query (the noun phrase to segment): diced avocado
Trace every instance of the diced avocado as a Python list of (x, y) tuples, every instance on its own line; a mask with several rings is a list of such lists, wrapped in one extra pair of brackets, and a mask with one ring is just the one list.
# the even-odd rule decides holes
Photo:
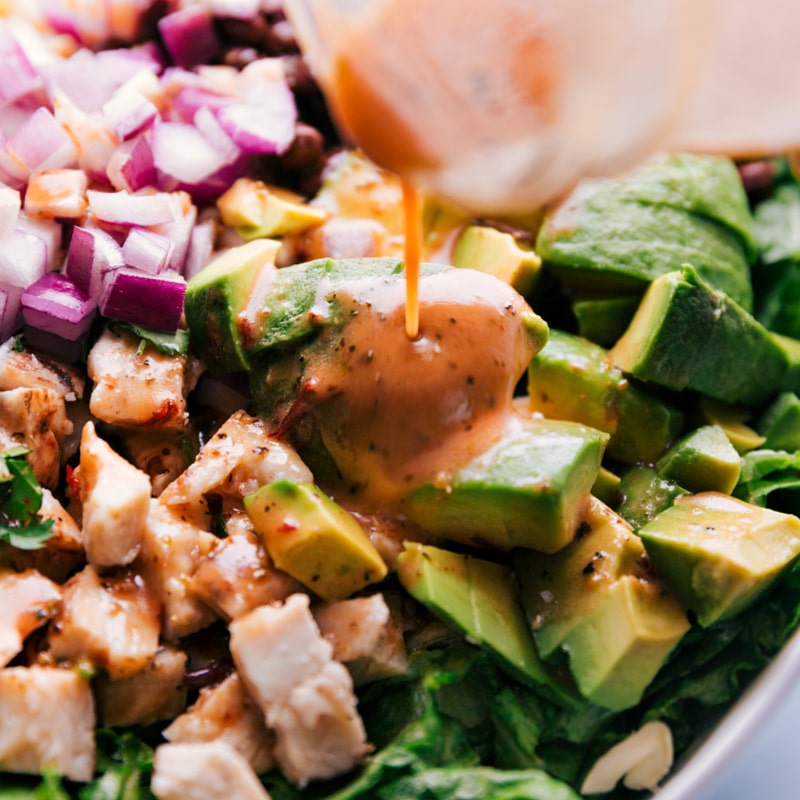
[(794, 339), (790, 337), (771, 332), (771, 338), (774, 344), (781, 350), (787, 362), (787, 368), (780, 386), (780, 390), (787, 391), (800, 392), (800, 340)]
[(792, 452), (800, 450), (800, 398), (794, 392), (782, 392), (763, 413), (758, 421), (758, 431), (764, 435), (763, 443), (766, 449), (781, 450)]
[(261, 181), (248, 178), (238, 178), (229, 189), (218, 198), (217, 204), (223, 223), (235, 228), (241, 237), (247, 240), (268, 237), (279, 237), (289, 233), (294, 233), (322, 224), (327, 217), (327, 212), (323, 209), (304, 202), (302, 197), (286, 190), (275, 187), (269, 187)]
[(225, 373), (246, 369), (250, 362), (247, 346), (242, 335), (242, 314), (251, 308), (258, 308), (276, 271), (274, 260), (280, 244), (273, 240), (261, 239), (228, 250), (214, 260), (188, 282), (185, 299), (185, 314), (193, 346), (211, 371)]
[(622, 370), (637, 377), (674, 390), (691, 389), (727, 402), (758, 406), (780, 389), (788, 366), (787, 356), (767, 330), (740, 306), (702, 281), (694, 269), (688, 266), (657, 278), (649, 287), (627, 331), (610, 351), (612, 359)]
[(528, 390), (531, 408), (551, 418), (579, 422), (609, 433), (608, 456), (626, 463), (655, 461), (682, 431), (683, 418), (680, 412), (632, 383), (610, 359), (608, 351), (579, 336), (551, 329), (549, 342), (530, 362), (528, 373)]
[(531, 625), (539, 654), (546, 659), (565, 659), (582, 695), (598, 705), (619, 711), (635, 705), (664, 662), (690, 626), (684, 608), (649, 570), (641, 541), (624, 520), (595, 498), (587, 506), (580, 535), (572, 544), (556, 554), (547, 556), (519, 551), (515, 556), (515, 568), (519, 582), (522, 603)]
[(800, 521), (797, 517), (753, 505), (723, 494), (711, 492), (684, 496), (638, 531), (655, 569), (676, 595), (696, 614), (701, 625), (706, 626), (739, 613), (756, 599), (800, 553)]
[(597, 477), (608, 435), (597, 430), (572, 422), (518, 417), (514, 414), (500, 440), (451, 474), (447, 482), (426, 484), (413, 490), (404, 501), (403, 512), (428, 532), (469, 545), (490, 547), (505, 551), (519, 546), (551, 553), (563, 548), (574, 537), (582, 507)]
[(591, 493), (607, 505), (614, 506), (618, 500), (618, 496), (621, 481), (620, 477), (605, 467), (601, 467), (596, 480), (592, 487)]
[(510, 567), (489, 561), (414, 542), (407, 542), (397, 561), (397, 572), (400, 582), (414, 598), (463, 632), (469, 640), (492, 651), (515, 675), (535, 684), (548, 687), (558, 696), (570, 695), (567, 682), (555, 670), (543, 664), (538, 655), (518, 597)]
[(601, 346), (610, 347), (624, 333), (638, 306), (641, 298), (639, 294), (608, 297), (578, 297), (572, 301), (572, 310), (577, 322), (579, 335)]
[(324, 600), (343, 599), (370, 584), (381, 580), (387, 575), (387, 567), (363, 530), (354, 517), (328, 497), (314, 485), (282, 479), (266, 485), (244, 499), (245, 508), (275, 565), (303, 584)]
[(720, 426), (716, 425), (707, 425), (696, 429), (688, 434), (672, 447), (656, 464), (657, 472), (663, 477), (679, 484), (692, 492), (717, 491), (729, 494), (737, 483), (741, 469), (741, 458)]
[(473, 225), (466, 228), (458, 239), (453, 252), (452, 260), (454, 266), (471, 268), (490, 273), (510, 284), (523, 296), (528, 296), (533, 289), (541, 266), (541, 259), (532, 249), (521, 244), (510, 234), (488, 226)]
[(546, 216), (535, 245), (546, 269), (556, 274), (570, 289), (582, 292), (638, 289), (684, 262), (693, 264), (706, 283), (727, 294), (748, 311), (753, 306), (748, 263), (753, 256), (752, 221), (747, 200), (734, 164), (728, 159), (678, 154), (655, 159), (641, 168), (616, 179), (584, 181)]
[(661, 476), (652, 468), (645, 466), (634, 466), (622, 475), (618, 492), (622, 499), (616, 507), (617, 512), (637, 530), (662, 511), (672, 505), (675, 500), (688, 492), (673, 481)]
[(752, 417), (752, 411), (743, 406), (731, 404), (702, 395), (698, 404), (699, 419), (704, 423), (721, 427), (736, 450), (740, 455), (764, 445), (766, 439), (745, 423)]

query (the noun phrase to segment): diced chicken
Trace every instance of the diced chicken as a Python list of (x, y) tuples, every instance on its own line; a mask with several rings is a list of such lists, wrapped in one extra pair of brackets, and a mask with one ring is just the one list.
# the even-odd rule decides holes
[(404, 673), (409, 666), (401, 627), (394, 618), (382, 594), (374, 594), (370, 596), (324, 604), (314, 609), (314, 616), (322, 634), (333, 646), (333, 659), (346, 663), (356, 685)]
[(95, 684), (99, 720), (106, 726), (117, 727), (136, 725), (150, 725), (157, 722), (174, 718), (186, 709), (187, 689), (184, 682), (186, 655), (183, 651), (168, 647), (163, 647), (158, 650), (150, 663), (141, 671), (129, 677), (117, 680), (99, 679)]
[(232, 748), (223, 742), (208, 743), (185, 743), (160, 745), (155, 752), (151, 788), (158, 800), (270, 800), (270, 796), (244, 758)]
[(130, 460), (150, 478), (152, 495), (157, 496), (190, 465), (195, 448), (186, 431), (181, 430), (123, 429), (120, 433), (121, 442)]
[(136, 558), (141, 545), (150, 503), (150, 481), (146, 474), (137, 469), (118, 454), (96, 434), (94, 424), (88, 421), (83, 430), (80, 451), (80, 492), (83, 503), (82, 535), (87, 557), (90, 563), (98, 567), (106, 567), (129, 564)]
[(375, 546), (385, 563), (391, 567), (395, 564), (399, 555), (404, 550), (404, 543), (409, 540), (426, 543), (433, 540), (430, 534), (404, 517), (390, 514), (368, 514), (356, 508), (349, 508), (350, 513), (355, 517), (367, 534), (371, 543)]
[(11, 446), (24, 445), (31, 450), (27, 457), (39, 483), (51, 488), (58, 484), (61, 454), (61, 444), (65, 436), (72, 432), (72, 424), (66, 415), (64, 399), (56, 392), (46, 388), (18, 388), (0, 392), (0, 450)]
[(22, 387), (48, 389), (59, 395), (68, 403), (79, 399), (84, 395), (85, 379), (77, 369), (62, 363), (43, 354), (35, 354), (29, 351), (14, 349), (14, 339), (10, 339), (0, 347), (0, 390), (8, 390)]
[(54, 617), (60, 608), (62, 592), (61, 588), (35, 570), (28, 570), (22, 573), (8, 572), (0, 572), (0, 607), (2, 611), (0, 618), (0, 667), (4, 667), (21, 651), (24, 640), (32, 632)]
[(230, 648), (238, 671), (249, 693), (265, 712), (274, 704), (286, 701), (293, 689), (319, 673), (324, 665), (331, 660), (332, 645), (322, 638), (310, 612), (308, 595), (294, 594), (283, 603), (263, 606), (233, 621), (230, 626)]
[(85, 560), (81, 532), (75, 521), (48, 489), (42, 488), (42, 503), (39, 514), (43, 517), (54, 520), (51, 537), (46, 541), (44, 547), (33, 550), (23, 550), (12, 546), (0, 541), (0, 569), (9, 569), (20, 572), (30, 569), (35, 569), (56, 583), (61, 584), (84, 564)]
[(171, 642), (205, 627), (215, 619), (215, 615), (191, 589), (191, 580), (198, 560), (207, 550), (208, 537), (190, 521), (182, 518), (154, 498), (150, 503), (150, 512), (148, 516), (139, 559), (137, 563), (138, 568), (160, 604), (163, 634)]
[(245, 691), (238, 674), (233, 673), (218, 685), (203, 688), (196, 703), (171, 723), (162, 733), (169, 742), (224, 742), (241, 754), (256, 773), (266, 772), (274, 766), (274, 734), (267, 729), (263, 713), (251, 700)]
[(299, 583), (274, 567), (260, 539), (254, 532), (249, 517), (243, 511), (231, 515), (226, 521), (228, 536), (220, 540), (207, 556), (200, 559), (191, 584), (192, 589), (222, 616), (228, 619), (235, 619), (260, 606), (285, 600), (288, 596), (303, 589)]
[(125, 576), (100, 578), (92, 566), (87, 566), (65, 585), (61, 611), (50, 626), (48, 641), (51, 653), (55, 658), (73, 661), (86, 660), (103, 669), (114, 679), (128, 677), (142, 670), (150, 663), (158, 649), (159, 625), (156, 606), (149, 591), (138, 576)]
[(38, 774), (47, 767), (68, 778), (78, 781), (89, 781), (93, 775), (95, 762), (94, 711), (92, 695), (88, 682), (72, 670), (34, 666), (29, 668), (10, 667), (0, 671), (0, 771)]
[(118, 335), (106, 329), (91, 350), (87, 360), (88, 375), (94, 382), (90, 400), (90, 411), (100, 420), (115, 425), (181, 429), (187, 424), (186, 397), (189, 389), (186, 373), (187, 360), (181, 357), (164, 355), (150, 345), (140, 348), (141, 340), (128, 333)]
[(272, 706), (267, 713), (267, 722), (276, 732), (275, 757), (281, 770), (290, 781), (301, 787), (313, 780), (330, 778), (348, 771), (361, 761), (369, 750), (362, 721), (356, 710), (356, 699), (352, 689), (352, 681), (346, 668), (338, 662), (330, 661), (314, 676), (294, 688), (286, 702)]
[(268, 435), (263, 421), (239, 411), (230, 417), (206, 444), (192, 465), (161, 494), (161, 501), (170, 505), (200, 503), (205, 494), (213, 492), (237, 498), (241, 498), (255, 491), (261, 486), (279, 478), (286, 478), (301, 482), (312, 481), (311, 473), (293, 449), (286, 444)]

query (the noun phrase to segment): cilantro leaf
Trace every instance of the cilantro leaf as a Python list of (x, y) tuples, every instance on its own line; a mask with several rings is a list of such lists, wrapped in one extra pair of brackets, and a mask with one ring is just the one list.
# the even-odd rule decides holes
[(30, 465), (25, 457), (30, 450), (18, 446), (0, 453), (0, 540), (4, 540), (20, 549), (38, 549), (52, 536), (54, 523), (53, 519), (43, 519), (38, 513), (42, 503), (42, 490)]
[(111, 331), (127, 330), (141, 339), (140, 352), (148, 344), (154, 346), (161, 354), (174, 357), (187, 356), (189, 347), (189, 332), (179, 328), (174, 334), (150, 329), (128, 322), (116, 321), (109, 325)]

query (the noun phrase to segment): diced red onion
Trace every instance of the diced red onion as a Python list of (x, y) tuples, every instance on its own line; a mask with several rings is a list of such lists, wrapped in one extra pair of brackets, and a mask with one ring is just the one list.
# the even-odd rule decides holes
[(123, 267), (124, 261), (121, 246), (107, 233), (99, 229), (90, 229), (77, 226), (73, 228), (63, 272), (85, 295), (96, 298), (100, 293), (105, 274)]
[(71, 341), (75, 341), (88, 331), (96, 311), (96, 300), (88, 297), (65, 275), (48, 272), (24, 291), (21, 298), (23, 319), (25, 324)]
[(252, 20), (260, 10), (261, 4), (261, 0), (207, 0), (207, 4), (210, 11), (213, 16)]
[(114, 152), (109, 160), (106, 172), (109, 180), (115, 189), (135, 192), (156, 184), (157, 177), (152, 150), (149, 139), (145, 134), (122, 143)]
[(189, 195), (174, 192), (173, 197), (176, 210), (176, 217), (174, 221), (151, 228), (156, 232), (168, 238), (174, 245), (167, 269), (180, 274), (184, 272), (184, 265), (190, 244), (191, 237), (197, 218), (197, 206), (192, 203)]
[(21, 206), (21, 196), (18, 190), (8, 186), (0, 186), (0, 238), (11, 234), (16, 226)]
[(11, 235), (0, 238), (0, 288), (7, 290), (11, 288), (25, 289), (41, 277), (47, 271), (47, 249), (43, 240), (31, 233), (26, 232), (17, 228)]
[(181, 67), (188, 68), (213, 60), (221, 50), (220, 42), (214, 29), (211, 16), (207, 9), (199, 5), (186, 6), (159, 19), (158, 28), (166, 49), (174, 63)]
[(236, 103), (224, 107), (217, 113), (220, 125), (239, 147), (246, 153), (261, 154), (282, 154), (288, 149), (294, 139), (296, 115), (293, 96), (290, 89), (284, 84), (274, 83), (259, 106)]
[(113, 130), (120, 141), (124, 141), (133, 137), (152, 126), (158, 116), (158, 109), (148, 98), (134, 88), (121, 87), (104, 105), (102, 110), (104, 118), (109, 127)]
[(55, 31), (72, 35), (80, 43), (92, 46), (96, 46), (106, 41), (109, 33), (106, 15), (105, 0), (73, 0), (68, 4), (60, 0), (40, 0), (42, 13), (49, 24)]
[(25, 52), (12, 33), (4, 29), (0, 29), (0, 100), (7, 104), (11, 104), (43, 90), (43, 82), (39, 74), (34, 68)]
[(132, 228), (121, 249), (126, 266), (135, 268), (156, 276), (168, 268), (175, 246), (170, 239), (160, 234), (145, 228)]
[(0, 288), (0, 343), (4, 342), (17, 331), (21, 323), (21, 297), (22, 289), (16, 288), (8, 287), (6, 288)]
[(186, 282), (182, 277), (169, 271), (156, 276), (128, 268), (123, 268), (110, 275), (105, 281), (99, 304), (101, 314), (107, 317), (133, 323), (153, 329), (174, 332), (180, 323), (186, 289)]
[(183, 271), (184, 277), (189, 280), (199, 273), (210, 261), (214, 249), (215, 231), (214, 221), (208, 220), (194, 225)]
[(23, 211), (19, 215), (17, 221), (17, 230), (37, 237), (44, 245), (46, 268), (51, 271), (57, 269), (61, 258), (61, 248), (63, 236), (63, 226), (55, 220), (39, 218), (28, 214)]
[(47, 108), (39, 107), (9, 140), (6, 147), (8, 153), (27, 173), (49, 169), (54, 169), (72, 166), (77, 159), (77, 152), (73, 141)]
[(147, 226), (166, 223), (175, 219), (174, 209), (169, 193), (165, 192), (141, 193), (136, 194), (125, 191), (105, 192), (89, 189), (87, 195), (92, 213), (99, 220), (111, 224)]
[(207, 87), (198, 85), (187, 85), (176, 94), (173, 100), (170, 111), (170, 118), (190, 123), (200, 109), (206, 108), (216, 113), (224, 107), (234, 102), (236, 98), (231, 95), (217, 92)]
[(85, 195), (87, 187), (87, 176), (81, 169), (62, 169), (39, 172), (31, 176), (25, 195), (25, 211), (29, 214), (44, 217), (78, 219), (85, 213), (87, 203)]

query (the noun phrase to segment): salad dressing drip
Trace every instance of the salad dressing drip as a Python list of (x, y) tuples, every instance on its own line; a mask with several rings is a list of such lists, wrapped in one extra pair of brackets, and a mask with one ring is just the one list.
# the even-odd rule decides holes
[(406, 335), (412, 340), (416, 339), (419, 334), (419, 279), (422, 244), (422, 236), (421, 199), (419, 193), (411, 183), (405, 180), (402, 183), (404, 222), (404, 266), (406, 281), (405, 320)]

